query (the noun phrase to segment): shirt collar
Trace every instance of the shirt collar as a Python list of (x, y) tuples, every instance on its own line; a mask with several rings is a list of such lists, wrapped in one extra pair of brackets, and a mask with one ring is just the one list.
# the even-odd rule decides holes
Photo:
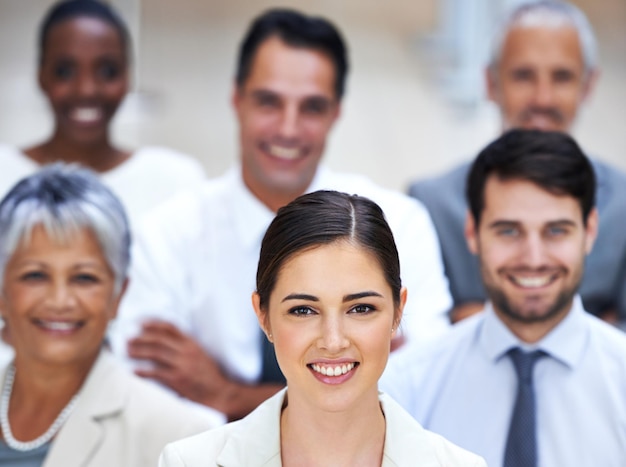
[(245, 184), (241, 175), (241, 167), (234, 167), (227, 174), (232, 190), (232, 202), (231, 207), (237, 233), (242, 242), (242, 246), (247, 249), (253, 248), (258, 249), (264, 234), (275, 214), (266, 206), (252, 194)]
[[(571, 309), (564, 319), (538, 343), (533, 345), (533, 349), (538, 349), (542, 350), (572, 369), (581, 361), (589, 338), (588, 329), (585, 325), (585, 312), (580, 297), (576, 295)], [(489, 359), (495, 361), (501, 359), (512, 347), (520, 347), (525, 348), (529, 346), (521, 342), (504, 324), (498, 317), (493, 309), (492, 303), (486, 305), (483, 324), (479, 331), (478, 337), (480, 345)]]
[[(232, 201), (233, 213), (238, 236), (242, 239), (242, 246), (247, 249), (252, 248), (258, 249), (267, 228), (276, 215), (256, 197), (248, 188), (245, 184), (241, 172), (241, 167), (238, 166), (231, 169), (227, 174), (232, 190)], [(311, 183), (305, 192), (307, 193), (323, 189), (328, 184), (329, 170), (320, 166), (317, 170)]]

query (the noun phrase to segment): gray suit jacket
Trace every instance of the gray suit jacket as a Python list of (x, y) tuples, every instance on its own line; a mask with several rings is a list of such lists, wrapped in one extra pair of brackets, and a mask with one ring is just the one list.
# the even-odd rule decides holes
[[(205, 433), (168, 445), (164, 451), (159, 463), (159, 467), (206, 467), (210, 466), (231, 467), (281, 467), (280, 436), (280, 416), (286, 391), (285, 389), (266, 401), (244, 419)], [(485, 461), (480, 457), (462, 449), (439, 436), (422, 428), (410, 415), (388, 396), (381, 394), (380, 400), (386, 419), (386, 430), (384, 452), (382, 467), (410, 466), (429, 467), (486, 467)]]
[[(167, 443), (212, 428), (206, 416), (165, 391), (129, 373), (104, 350), (96, 361), (81, 390), (78, 402), (69, 418), (53, 441), (42, 467), (156, 467), (159, 453)], [(6, 370), (5, 366), (0, 376), (3, 381)]]

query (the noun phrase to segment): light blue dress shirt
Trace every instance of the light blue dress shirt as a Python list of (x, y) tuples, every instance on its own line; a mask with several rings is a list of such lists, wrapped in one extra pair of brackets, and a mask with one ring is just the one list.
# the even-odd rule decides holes
[(483, 456), (490, 467), (502, 466), (505, 444), (516, 393), (517, 379), (513, 365), (506, 353), (512, 347), (519, 346), (526, 350), (540, 349), (550, 354), (536, 363), (534, 377), (537, 411), (538, 466), (545, 467), (626, 467), (626, 335), (585, 312), (578, 296), (571, 311), (558, 326), (534, 346), (523, 345), (498, 318), (490, 305), (480, 314), (458, 324), (440, 341), (433, 345), (409, 347), (393, 354), (381, 382), (381, 388), (395, 399), (426, 428), (440, 434), (462, 447)]

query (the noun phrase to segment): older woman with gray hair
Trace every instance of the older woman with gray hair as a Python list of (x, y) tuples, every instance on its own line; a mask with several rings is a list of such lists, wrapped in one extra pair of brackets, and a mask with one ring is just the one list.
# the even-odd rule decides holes
[(14, 359), (0, 369), (0, 429), (0, 465), (21, 466), (156, 466), (159, 452), (167, 442), (210, 428), (209, 419), (175, 397), (127, 372), (108, 354), (103, 345), (108, 324), (115, 316), (127, 283), (130, 237), (126, 215), (118, 199), (89, 170), (55, 163), (16, 184), (0, 204), (0, 313), (8, 330), (15, 353)]

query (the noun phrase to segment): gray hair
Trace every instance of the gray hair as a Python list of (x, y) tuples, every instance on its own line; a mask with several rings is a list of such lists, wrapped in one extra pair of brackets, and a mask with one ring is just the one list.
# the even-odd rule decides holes
[(598, 65), (598, 57), (596, 41), (592, 27), (584, 13), (577, 7), (566, 2), (558, 0), (543, 0), (530, 3), (523, 3), (509, 12), (496, 33), (493, 41), (489, 65), (490, 72), (496, 68), (501, 58), (505, 40), (510, 30), (516, 27), (541, 27), (556, 28), (566, 26), (574, 28), (577, 33), (580, 43), (586, 75), (588, 78)]
[(71, 240), (71, 236), (79, 229), (87, 228), (95, 234), (106, 260), (114, 275), (116, 294), (120, 291), (127, 276), (130, 254), (130, 235), (128, 221), (122, 204), (109, 188), (103, 185), (95, 174), (89, 170), (74, 164), (56, 163), (45, 167), (16, 184), (0, 203), (0, 285), (3, 281), (6, 264), (21, 242), (29, 239), (35, 226), (42, 226), (48, 235), (60, 241)]

